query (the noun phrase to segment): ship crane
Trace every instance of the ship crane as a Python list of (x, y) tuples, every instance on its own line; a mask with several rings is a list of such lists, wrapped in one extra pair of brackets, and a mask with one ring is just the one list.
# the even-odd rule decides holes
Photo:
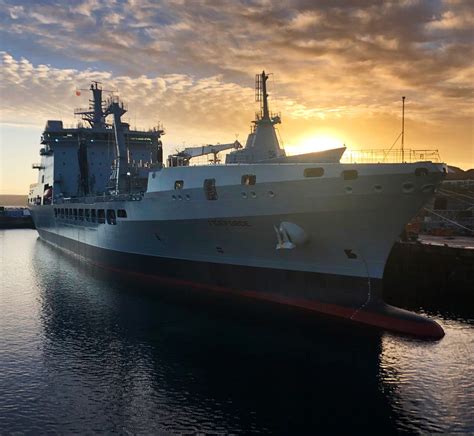
[(214, 145), (210, 144), (199, 147), (187, 147), (183, 150), (172, 155), (168, 156), (168, 167), (184, 166), (188, 166), (190, 159), (201, 156), (209, 155), (213, 155), (213, 157), (210, 161), (215, 164), (220, 162), (220, 159), (218, 157), (218, 153), (222, 151), (233, 149), (237, 150), (242, 148), (242, 146), (237, 140), (233, 143), (221, 144), (216, 144)]

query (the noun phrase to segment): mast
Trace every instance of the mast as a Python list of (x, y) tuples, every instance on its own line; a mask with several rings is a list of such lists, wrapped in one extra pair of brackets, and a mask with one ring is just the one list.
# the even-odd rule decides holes
[(260, 119), (268, 121), (270, 120), (270, 116), (268, 104), (268, 96), (266, 83), (269, 77), (263, 70), (261, 74), (256, 75), (256, 84), (255, 91), (256, 101), (260, 103)]
[(93, 82), (90, 88), (93, 94), (93, 125), (98, 125), (104, 122), (104, 116), (102, 106), (102, 89), (98, 87), (98, 82)]
[[(92, 91), (92, 100), (89, 100), (89, 108), (78, 108), (74, 110), (74, 115), (82, 115), (82, 119), (88, 122), (92, 128), (98, 128), (105, 127), (105, 118), (106, 116), (103, 109), (103, 104), (102, 95), (104, 91), (101, 86), (100, 82), (94, 81), (91, 84), (89, 89), (81, 89), (76, 91), (76, 95), (80, 95), (80, 91)], [(104, 92), (112, 92), (106, 90)]]
[(266, 80), (267, 82), (269, 76), (265, 74), (265, 71), (263, 71), (261, 76), (262, 78), (262, 87), (263, 107), (263, 119), (269, 119), (268, 98), (268, 96), (266, 86)]
[(402, 164), (404, 161), (404, 122), (405, 104), (405, 96), (402, 96), (402, 121), (401, 146), (401, 150)]
[(287, 156), (283, 147), (281, 149), (275, 128), (275, 125), (281, 123), (281, 119), (280, 114), (271, 113), (269, 109), (267, 87), (267, 82), (269, 75), (263, 70), (260, 74), (256, 74), (255, 79), (255, 101), (260, 103), (260, 111), (256, 113), (256, 116), (244, 149), (235, 151), (226, 155), (226, 163), (250, 163), (267, 161), (273, 159)]

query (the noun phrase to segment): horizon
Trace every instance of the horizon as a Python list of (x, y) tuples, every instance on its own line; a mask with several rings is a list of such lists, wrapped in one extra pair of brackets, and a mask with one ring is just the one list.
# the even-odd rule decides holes
[(277, 5), (263, 1), (196, 4), (192, 2), (102, 1), (86, 0), (73, 5), (59, 1), (47, 1), (42, 3), (5, 1), (0, 15), (2, 20), (0, 56), (2, 106), (0, 110), (1, 194), (23, 195), (37, 179), (31, 164), (39, 159), (40, 137), (47, 119), (61, 119), (66, 124), (74, 123), (73, 107), (84, 106), (86, 95), (75, 96), (76, 89), (87, 88), (91, 80), (102, 81), (105, 89), (116, 89), (129, 109), (123, 118), (133, 126), (152, 127), (162, 121), (167, 133), (163, 139), (165, 156), (177, 148), (208, 143), (245, 142), (256, 108), (254, 100), (254, 76), (263, 70), (273, 74), (269, 82), (270, 110), (283, 114), (279, 130), (287, 153), (296, 154), (347, 145), (348, 150), (388, 149), (401, 132), (401, 98), (406, 95), (405, 118), (405, 147), (415, 149), (438, 149), (443, 162), (466, 170), (474, 167), (474, 62), (473, 37), (474, 15), (467, 1), (407, 1), (396, 3), (367, 2), (364, 7), (347, 2), (314, 4), (296, 0)]

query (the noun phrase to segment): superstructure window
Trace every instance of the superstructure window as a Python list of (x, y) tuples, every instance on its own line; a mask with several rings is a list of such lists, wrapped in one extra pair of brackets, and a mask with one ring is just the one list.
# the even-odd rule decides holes
[(67, 209), (64, 209), (64, 217), (67, 219), (69, 219), (69, 209), (65, 208)]
[(346, 180), (354, 180), (358, 178), (358, 171), (356, 170), (346, 170), (342, 172), (343, 179)]
[(116, 217), (115, 210), (111, 209), (107, 209), (107, 223), (112, 225), (116, 225)]
[(103, 209), (99, 209), (97, 214), (98, 218), (98, 223), (100, 224), (104, 224), (105, 222), (105, 210)]
[(83, 209), (79, 209), (78, 212), (78, 217), (80, 221), (83, 221), (84, 219), (84, 211)]
[(256, 175), (253, 175), (250, 174), (246, 175), (242, 175), (241, 180), (241, 184), (243, 185), (247, 185), (247, 186), (256, 184)]
[(60, 215), (61, 219), (64, 219), (65, 217), (65, 210), (66, 209), (62, 208), (60, 210)]
[(203, 186), (205, 194), (207, 200), (217, 200), (218, 196), (215, 184), (215, 179), (205, 179), (204, 182)]
[(84, 214), (85, 212), (85, 220), (86, 222), (90, 222), (90, 211), (89, 209), (85, 209)]
[(304, 177), (310, 178), (313, 177), (322, 177), (324, 174), (324, 168), (320, 167), (315, 167), (317, 168), (305, 168), (304, 171)]
[(176, 180), (174, 184), (174, 189), (176, 190), (183, 189), (184, 187), (184, 181), (182, 180)]
[(126, 210), (123, 209), (119, 209), (117, 212), (117, 216), (120, 218), (127, 218), (127, 214)]
[(74, 221), (75, 220), (77, 220), (78, 216), (78, 211), (75, 207), (73, 210)]
[(90, 213), (91, 215), (91, 222), (95, 223), (96, 221), (96, 210), (94, 209), (92, 209)]

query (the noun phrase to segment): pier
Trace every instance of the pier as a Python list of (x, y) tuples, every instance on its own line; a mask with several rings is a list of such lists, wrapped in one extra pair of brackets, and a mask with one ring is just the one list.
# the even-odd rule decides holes
[(385, 269), (384, 280), (384, 298), (389, 304), (414, 309), (422, 306), (427, 309), (435, 311), (472, 315), (472, 309), (474, 305), (474, 294), (473, 290), (474, 276), (474, 237), (438, 237), (421, 235), (419, 240), (415, 242), (399, 242), (394, 245)]

